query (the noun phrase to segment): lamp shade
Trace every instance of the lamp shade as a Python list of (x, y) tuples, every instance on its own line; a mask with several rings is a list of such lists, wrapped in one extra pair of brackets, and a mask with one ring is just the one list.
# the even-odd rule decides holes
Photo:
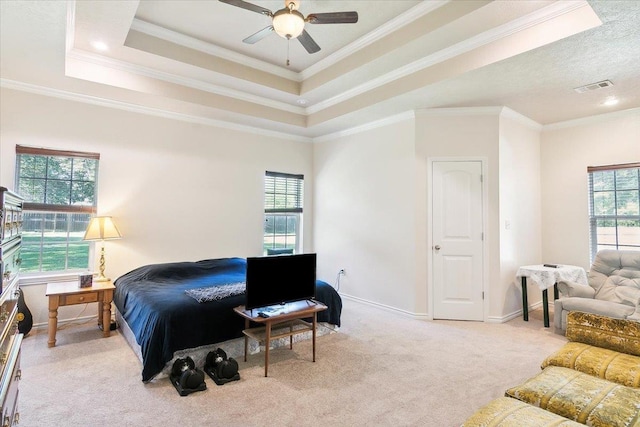
[(85, 233), (83, 240), (110, 240), (123, 238), (110, 216), (99, 216), (97, 217), (93, 217), (90, 222)]

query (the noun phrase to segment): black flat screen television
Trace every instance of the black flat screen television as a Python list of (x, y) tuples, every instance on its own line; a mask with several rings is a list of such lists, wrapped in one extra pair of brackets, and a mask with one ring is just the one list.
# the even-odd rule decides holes
[(276, 256), (254, 257), (247, 258), (246, 286), (246, 309), (253, 309), (296, 301), (315, 298), (316, 272), (316, 253), (312, 254), (282, 255)]

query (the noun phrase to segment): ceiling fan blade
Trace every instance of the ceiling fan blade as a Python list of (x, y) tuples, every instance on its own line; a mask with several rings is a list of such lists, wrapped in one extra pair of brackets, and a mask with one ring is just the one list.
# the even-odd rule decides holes
[(268, 26), (248, 37), (243, 40), (243, 42), (249, 44), (253, 44), (261, 40), (266, 37), (274, 31), (274, 30), (273, 26)]
[(305, 21), (311, 24), (331, 24), (350, 23), (354, 23), (358, 22), (358, 13), (354, 11), (348, 12), (319, 13), (310, 14), (306, 17)]
[(321, 49), (313, 39), (306, 31), (307, 30), (303, 30), (303, 31), (297, 38), (305, 49), (306, 49), (308, 53), (312, 54), (317, 52), (321, 50)]
[(241, 0), (219, 0), (219, 1), (227, 4), (245, 9), (262, 14), (269, 16), (273, 16), (272, 12), (269, 10), (260, 6)]

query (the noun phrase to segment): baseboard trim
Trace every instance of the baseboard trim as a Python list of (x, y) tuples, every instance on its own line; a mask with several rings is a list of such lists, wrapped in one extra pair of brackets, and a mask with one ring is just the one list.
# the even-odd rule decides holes
[(348, 294), (340, 293), (340, 296), (344, 299), (360, 303), (366, 305), (381, 309), (415, 319), (420, 320), (432, 320), (431, 314), (426, 313), (416, 313), (405, 310), (400, 309), (391, 306), (366, 299), (354, 296)]
[[(97, 321), (97, 315), (91, 316), (86, 316), (69, 319), (58, 319), (58, 330), (62, 326), (69, 324), (75, 323), (80, 324), (88, 323), (90, 321), (96, 322), (96, 327), (98, 326)], [(48, 322), (42, 322), (38, 323), (33, 323), (32, 329), (42, 330), (48, 328)]]
[[(407, 317), (419, 320), (433, 320), (433, 316), (429, 313), (416, 313), (401, 309), (366, 299), (343, 293), (339, 293), (342, 298), (348, 300), (352, 301), (398, 314)], [(505, 323), (515, 318), (522, 316), (524, 310), (520, 309), (503, 316), (488, 316), (485, 323), (492, 323), (496, 324), (501, 323)], [(529, 305), (529, 311), (533, 311), (543, 306), (541, 301)]]
[[(503, 316), (489, 316), (487, 319), (487, 323), (505, 323), (515, 318), (523, 316), (523, 311), (524, 310), (520, 309)], [(532, 311), (538, 308), (542, 307), (542, 301), (529, 305), (529, 311)]]

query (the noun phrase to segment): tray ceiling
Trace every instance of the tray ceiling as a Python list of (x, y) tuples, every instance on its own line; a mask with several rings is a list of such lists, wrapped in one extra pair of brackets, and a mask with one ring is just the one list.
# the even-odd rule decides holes
[[(640, 73), (633, 61), (640, 57), (639, 2), (532, 1), (301, 1), (302, 14), (353, 10), (359, 13), (358, 24), (306, 25), (305, 29), (321, 47), (320, 53), (308, 54), (297, 40), (288, 41), (274, 33), (253, 45), (242, 43), (243, 39), (270, 24), (269, 17), (217, 1), (133, 1), (2, 2), (2, 86), (39, 85), (141, 108), (212, 123), (229, 123), (310, 138), (321, 136), (415, 109), (449, 107), (506, 106), (543, 125), (605, 112), (597, 95), (573, 93), (572, 88), (608, 78), (614, 82), (607, 96), (620, 95), (623, 109), (638, 107)], [(49, 56), (64, 69), (38, 66), (35, 53), (42, 51), (42, 60)], [(285, 6), (282, 1), (255, 1), (251, 2), (274, 11)], [(18, 57), (26, 46), (33, 57)], [(56, 56), (45, 48), (57, 47)]]

